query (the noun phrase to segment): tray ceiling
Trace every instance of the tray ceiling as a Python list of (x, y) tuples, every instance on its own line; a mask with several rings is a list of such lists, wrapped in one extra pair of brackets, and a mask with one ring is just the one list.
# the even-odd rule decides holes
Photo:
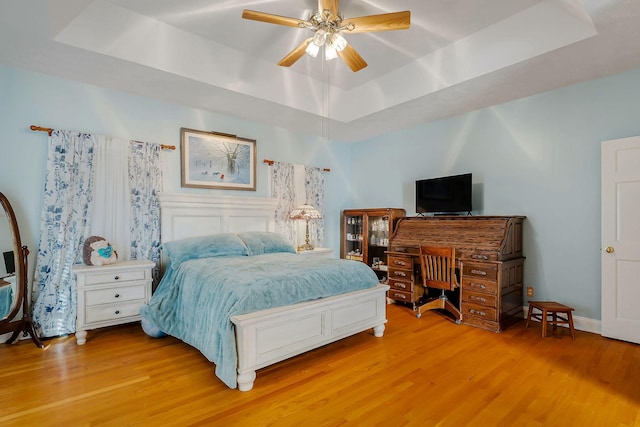
[(640, 66), (640, 2), (634, 0), (427, 0), (414, 1), (386, 0), (368, 1), (342, 0), (339, 6), (346, 18), (405, 10), (412, 11), (410, 30), (345, 35), (369, 65), (355, 74), (340, 60), (329, 61), (305, 56), (290, 68), (276, 66), (280, 59), (310, 34), (307, 30), (241, 19), (243, 8), (307, 19), (317, 0), (228, 1), (196, 0), (77, 0), (73, 1), (33, 0), (26, 2), (0, 0), (0, 63), (243, 118), (252, 121), (320, 135), (330, 126), (330, 138), (347, 142), (360, 141), (389, 132)]

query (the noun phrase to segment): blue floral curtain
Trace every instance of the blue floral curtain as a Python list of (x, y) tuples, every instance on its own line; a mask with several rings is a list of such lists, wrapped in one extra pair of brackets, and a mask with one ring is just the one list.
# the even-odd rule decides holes
[(325, 216), (324, 207), (324, 171), (318, 168), (305, 166), (305, 181), (306, 203), (307, 203), (315, 207), (321, 214), (322, 218), (318, 220), (309, 221), (309, 227), (310, 241), (314, 246), (321, 247), (324, 241), (324, 220)]
[[(53, 337), (75, 332), (76, 325), (77, 293), (73, 265), (82, 262), (82, 247), (84, 240), (92, 234), (92, 221), (94, 201), (104, 199), (104, 185), (96, 185), (96, 165), (100, 164), (113, 171), (122, 171), (123, 179), (129, 182), (130, 194), (130, 203), (115, 215), (129, 216), (130, 242), (126, 242), (126, 246), (130, 246), (130, 259), (149, 259), (159, 264), (160, 224), (158, 194), (162, 189), (162, 180), (160, 158), (160, 145), (134, 142), (123, 140), (116, 141), (110, 137), (55, 130), (49, 139), (49, 152), (43, 200), (43, 210), (34, 281), (33, 298), (33, 318), (41, 337)], [(106, 142), (110, 143), (127, 144), (129, 154), (123, 158), (124, 165), (108, 163), (120, 160), (108, 160), (101, 157), (102, 150), (96, 150), (97, 144)]]
[(147, 259), (155, 262), (156, 266), (154, 270), (154, 285), (156, 285), (159, 279), (160, 251), (160, 207), (158, 195), (162, 190), (162, 181), (160, 152), (161, 148), (159, 144), (132, 143), (129, 161), (129, 182), (131, 190), (131, 219), (130, 223), (131, 241), (131, 259)]
[(295, 207), (294, 174), (294, 164), (279, 162), (274, 162), (272, 167), (271, 182), (271, 196), (278, 200), (275, 216), (276, 230), (286, 236), (292, 242), (296, 242), (295, 226), (294, 221), (289, 218), (290, 213)]
[[(276, 211), (276, 230), (288, 238), (292, 243), (297, 244), (298, 240), (296, 222), (289, 218), (291, 211), (300, 204), (309, 203), (321, 212), (324, 218), (324, 173), (322, 169), (281, 162), (274, 162), (271, 173), (271, 196), (278, 200)], [(324, 219), (318, 219), (309, 222), (309, 241), (315, 246), (321, 246), (324, 241)]]
[(57, 336), (75, 332), (76, 320), (76, 295), (75, 280), (71, 268), (74, 263), (81, 261), (83, 244), (88, 228), (88, 211), (92, 200), (94, 139), (92, 135), (83, 133), (54, 130), (49, 139), (47, 169), (43, 194), (43, 207), (33, 291), (33, 319), (42, 337)]

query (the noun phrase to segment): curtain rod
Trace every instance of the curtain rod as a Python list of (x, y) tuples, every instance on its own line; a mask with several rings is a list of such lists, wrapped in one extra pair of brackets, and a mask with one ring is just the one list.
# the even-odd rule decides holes
[[(49, 128), (33, 125), (31, 125), (30, 128), (33, 131), (38, 131), (47, 132), (49, 136), (51, 136), (54, 129), (53, 128)], [(161, 148), (164, 149), (173, 150), (177, 149), (175, 145), (169, 145), (161, 144)]]
[[(274, 160), (264, 159), (263, 162), (264, 163), (269, 164), (267, 165), (272, 166), (275, 161)], [(322, 168), (323, 172), (329, 172), (332, 171), (328, 168)]]

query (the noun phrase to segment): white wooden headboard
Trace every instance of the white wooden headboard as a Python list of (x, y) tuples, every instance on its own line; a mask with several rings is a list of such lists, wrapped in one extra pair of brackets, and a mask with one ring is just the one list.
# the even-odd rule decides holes
[(244, 197), (234, 197), (173, 193), (160, 193), (159, 198), (161, 210), (161, 242), (166, 242), (179, 239), (219, 233), (254, 231), (275, 231), (275, 211), (277, 200), (272, 198)]

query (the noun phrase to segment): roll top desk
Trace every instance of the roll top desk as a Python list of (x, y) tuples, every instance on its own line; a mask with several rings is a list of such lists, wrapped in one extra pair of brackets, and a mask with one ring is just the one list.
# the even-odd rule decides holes
[(389, 298), (413, 304), (424, 294), (419, 272), (419, 245), (454, 247), (460, 270), (460, 310), (462, 314), (462, 323), (496, 332), (500, 331), (523, 317), (523, 271), (524, 265), (522, 231), (524, 216), (436, 216), (432, 217), (410, 217), (400, 219), (391, 238), (388, 251), (389, 285)]

